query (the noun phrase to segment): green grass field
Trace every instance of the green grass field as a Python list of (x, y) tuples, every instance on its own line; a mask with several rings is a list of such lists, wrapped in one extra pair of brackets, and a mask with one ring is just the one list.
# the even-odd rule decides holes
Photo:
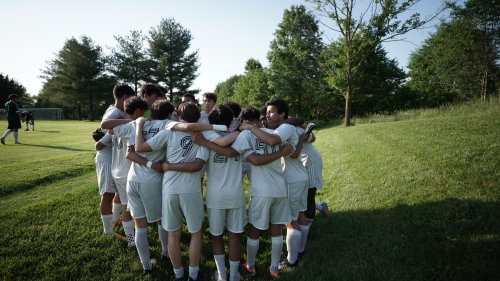
[[(500, 280), (500, 160), (500, 117), (500, 100), (487, 103), (473, 103), (436, 110), (414, 111), (398, 115), (354, 119), (351, 127), (332, 126), (315, 131), (317, 138), (315, 145), (322, 154), (324, 163), (324, 189), (318, 193), (317, 201), (326, 201), (334, 215), (328, 219), (318, 214), (309, 234), (305, 258), (298, 268), (282, 271), (282, 280)], [(20, 132), (21, 145), (14, 145), (12, 135), (0, 149), (0, 226), (0, 280), (139, 280), (142, 270), (136, 249), (126, 249), (126, 243), (110, 237), (103, 237), (98, 207), (99, 201), (93, 156), (92, 131), (99, 126), (99, 122), (55, 121), (37, 121), (36, 131)], [(268, 280), (265, 272), (270, 256), (270, 237), (264, 233), (257, 258), (257, 277), (251, 278), (244, 275), (242, 280)], [(200, 269), (211, 276), (216, 267), (211, 252), (209, 231), (205, 231)], [(168, 263), (160, 262), (148, 280), (170, 280), (173, 268)], [(160, 259), (161, 249), (155, 225), (150, 225), (149, 236), (152, 257)], [(189, 237), (186, 233), (183, 238), (184, 265), (187, 269), (187, 248)], [(246, 236), (242, 235), (242, 245), (246, 246)]]

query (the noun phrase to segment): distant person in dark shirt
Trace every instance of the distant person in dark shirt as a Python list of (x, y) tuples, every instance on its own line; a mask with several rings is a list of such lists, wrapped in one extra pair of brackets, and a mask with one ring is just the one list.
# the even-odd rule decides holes
[(20, 114), (19, 108), (17, 104), (19, 100), (19, 96), (15, 94), (10, 94), (9, 99), (10, 101), (5, 103), (5, 112), (8, 122), (8, 129), (1, 138), (0, 142), (5, 145), (5, 140), (7, 136), (13, 133), (14, 139), (14, 144), (23, 144), (18, 141), (18, 129), (21, 128), (21, 119), (24, 123), (25, 121), (24, 117)]
[(34, 127), (35, 119), (34, 113), (30, 111), (23, 111), (21, 114), (25, 120), (26, 127), (25, 131), (29, 131), (29, 124), (33, 125), (32, 126), (32, 131), (34, 131)]

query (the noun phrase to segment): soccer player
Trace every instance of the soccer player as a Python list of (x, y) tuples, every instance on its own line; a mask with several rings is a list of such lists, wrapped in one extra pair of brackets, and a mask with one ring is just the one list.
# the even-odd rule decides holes
[[(231, 147), (220, 147), (211, 141), (218, 136), (206, 131), (202, 136), (208, 136), (207, 140), (194, 133), (192, 138), (195, 142), (210, 149), (209, 155), (204, 155), (207, 165), (207, 210), (209, 217), (210, 232), (212, 233), (212, 246), (217, 269), (214, 275), (214, 280), (226, 280), (224, 247), (223, 238), (224, 222), (228, 227), (230, 280), (239, 280), (239, 274), (238, 269), (241, 252), (240, 237), (246, 218), (241, 218), (241, 213), (245, 211), (245, 200), (241, 181), (238, 176), (241, 170), (240, 155), (253, 147), (249, 143), (254, 141), (249, 139), (250, 132), (240, 134)], [(252, 163), (258, 166), (268, 164), (291, 152), (293, 147), (289, 146), (273, 153), (258, 155), (251, 150), (248, 157), (252, 159)], [(224, 106), (219, 106), (210, 113), (209, 122), (224, 122), (229, 125), (233, 116), (230, 109)], [(275, 264), (277, 270), (281, 249), (273, 244), (273, 255), (277, 256)], [(255, 229), (253, 238), (257, 239), (259, 230)], [(264, 230), (269, 226), (269, 217), (265, 224)], [(272, 227), (276, 233), (280, 227)]]
[[(294, 267), (298, 265), (298, 255), (300, 248), (303, 238), (307, 240), (308, 230), (308, 223), (303, 212), (307, 209), (307, 200), (308, 178), (307, 172), (300, 159), (295, 159), (285, 155), (283, 173), (286, 183), (288, 196), (292, 218), (292, 222), (287, 224), (287, 245), (288, 255), (286, 259), (280, 263), (280, 268), (285, 267)], [(242, 124), (241, 129), (249, 129), (261, 140), (265, 143), (271, 145), (276, 145), (284, 142), (288, 142), (295, 146), (298, 144), (300, 136), (295, 126), (283, 123), (271, 134), (263, 131), (259, 128), (255, 126), (248, 126), (248, 124)], [(279, 99), (273, 99), (266, 102), (267, 110), (267, 120), (269, 125), (282, 121), (288, 118), (288, 106), (285, 100)]]
[(151, 83), (147, 83), (143, 85), (142, 85), (139, 91), (140, 91), (140, 96), (147, 102), (148, 106), (148, 111), (147, 109), (143, 117), (148, 118), (151, 114), (150, 110), (153, 103), (159, 99), (161, 99), (165, 98), (165, 94), (162, 90), (159, 85)]
[(5, 146), (5, 140), (7, 136), (13, 133), (14, 139), (14, 144), (23, 144), (18, 141), (18, 129), (21, 128), (21, 119), (23, 123), (25, 120), (21, 114), (18, 107), (19, 96), (15, 94), (10, 94), (9, 99), (10, 101), (5, 103), (5, 112), (8, 122), (8, 129), (1, 138), (0, 141)]
[(25, 131), (29, 131), (29, 124), (33, 125), (32, 126), (32, 131), (34, 131), (34, 127), (35, 119), (34, 113), (30, 111), (24, 111), (20, 114), (24, 117), (25, 121), (26, 127)]
[[(191, 234), (191, 240), (189, 250), (189, 280), (204, 280), (204, 276), (199, 274), (199, 265), (202, 243), (202, 226), (204, 219), (203, 197), (200, 188), (200, 182), (199, 171), (203, 165), (203, 160), (199, 159), (199, 150), (205, 149), (192, 142), (191, 133), (178, 131), (164, 130), (159, 132), (145, 143), (141, 134), (142, 130), (142, 125), (145, 121), (141, 118), (137, 124), (136, 133), (136, 152), (145, 152), (166, 149), (166, 161), (163, 166), (164, 171), (162, 193), (162, 218), (163, 226), (168, 232), (168, 248), (175, 275), (175, 280), (182, 280), (184, 273), (181, 257), (180, 240), (182, 232), (183, 216), (185, 218), (188, 230)], [(201, 115), (195, 103), (180, 103), (178, 110), (180, 122), (196, 122)], [(187, 163), (194, 162), (185, 165), (188, 171), (169, 170), (168, 163)]]
[(208, 124), (209, 123), (208, 118), (208, 116), (215, 106), (215, 105), (217, 101), (217, 97), (214, 93), (208, 92), (207, 92), (203, 94), (203, 105), (204, 109), (201, 113), (200, 116), (200, 120), (199, 118), (198, 123), (204, 123)]

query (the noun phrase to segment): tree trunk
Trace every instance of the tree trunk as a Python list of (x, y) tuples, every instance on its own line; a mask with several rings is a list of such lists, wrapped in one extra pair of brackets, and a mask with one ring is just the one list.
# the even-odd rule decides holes
[(344, 126), (345, 127), (346, 127), (350, 126), (351, 112), (351, 100), (350, 93), (348, 93), (345, 98), (346, 100), (345, 109)]

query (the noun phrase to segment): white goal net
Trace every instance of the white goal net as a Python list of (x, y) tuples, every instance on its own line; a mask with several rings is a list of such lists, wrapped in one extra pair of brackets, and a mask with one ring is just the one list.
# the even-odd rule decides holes
[[(18, 108), (21, 112), (25, 111), (29, 111), (33, 113), (35, 117), (35, 121), (38, 120), (60, 120), (64, 119), (61, 108)], [(5, 114), (5, 113), (4, 109), (0, 110), (0, 119), (6, 119)]]

